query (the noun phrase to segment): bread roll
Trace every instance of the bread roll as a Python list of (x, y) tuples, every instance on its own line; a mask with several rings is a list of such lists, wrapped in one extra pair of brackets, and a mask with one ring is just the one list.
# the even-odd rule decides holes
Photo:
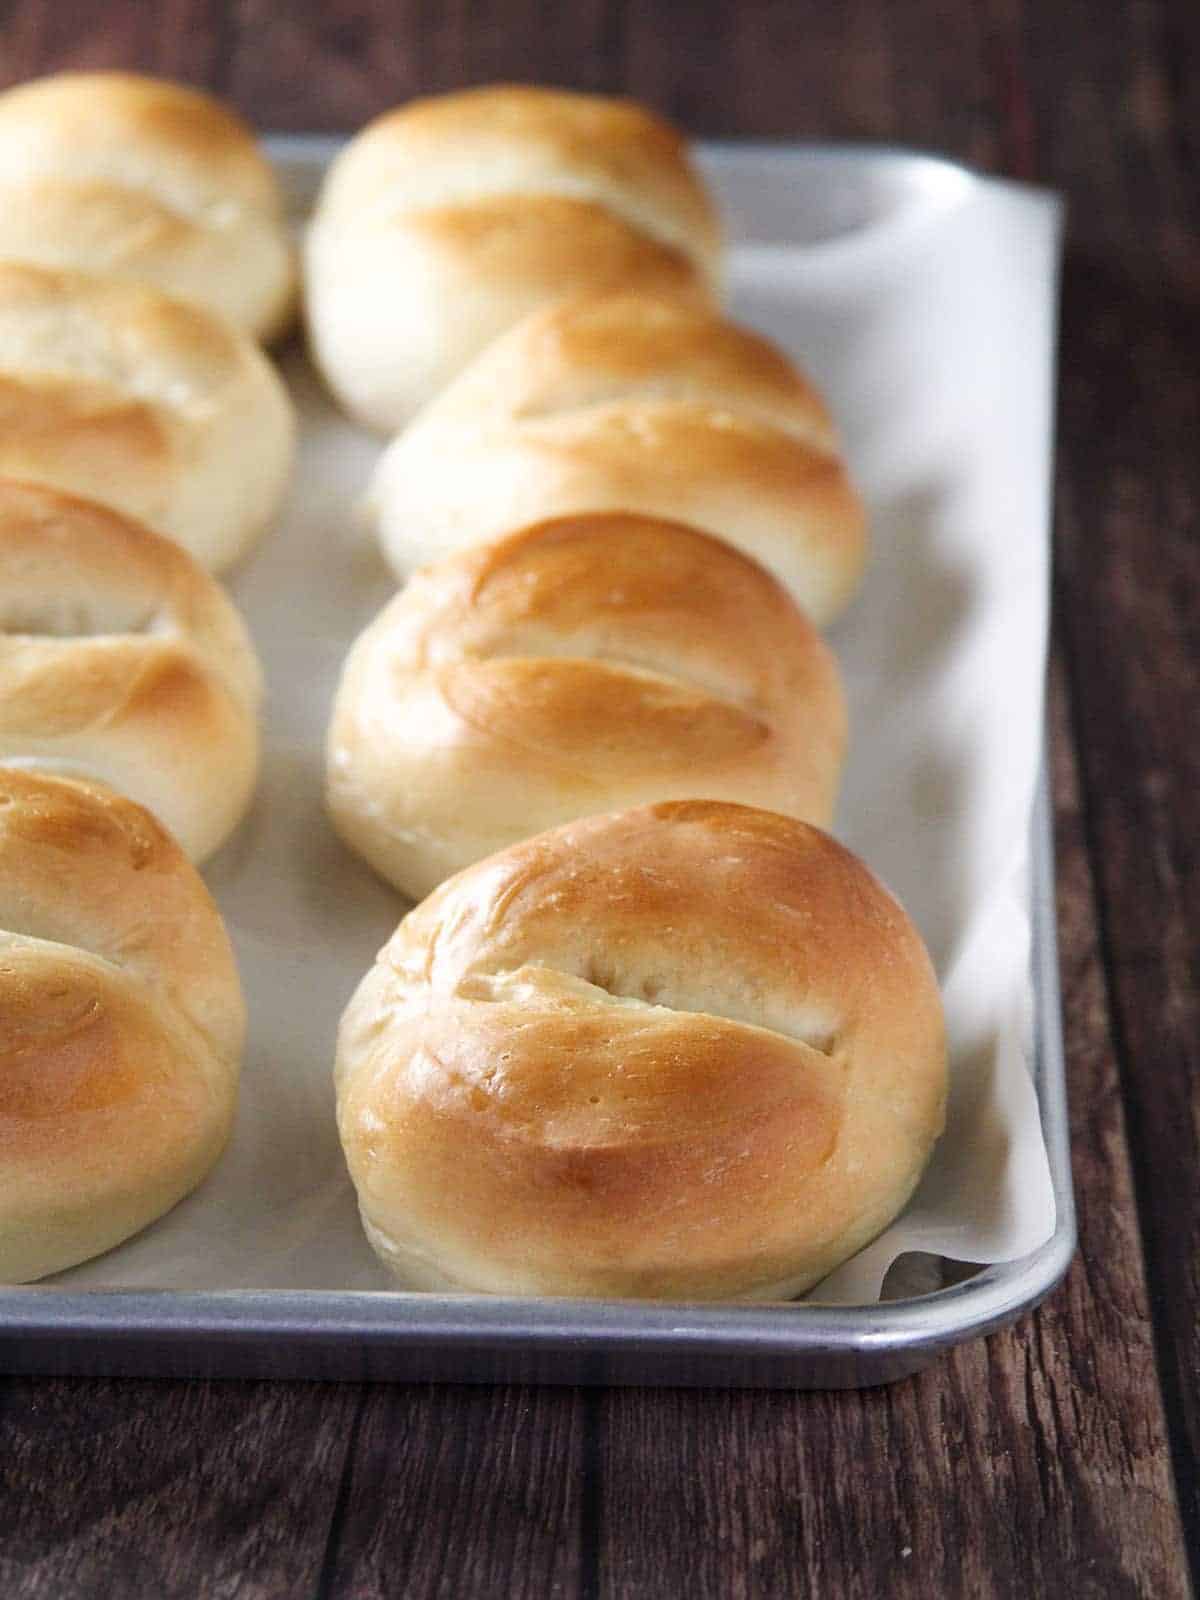
[(294, 417), (282, 381), (252, 341), (210, 314), (137, 285), (23, 264), (0, 262), (0, 474), (42, 482), (114, 507), (182, 544), (203, 565), (216, 571), (229, 565), (261, 534), (282, 499), (291, 463)]
[(353, 998), (341, 1023), (337, 1059), (338, 1124), (368, 1236), (383, 1260), (407, 1285), (518, 1294), (779, 1298), (804, 1292), (878, 1234), (906, 1204), (942, 1126), (946, 1067), (940, 997), (925, 949), (904, 912), (857, 859), (828, 836), (800, 822), (749, 808), (695, 800), (594, 817), (519, 843), (452, 878), (404, 920)]
[(465, 544), (496, 537), (537, 519), (585, 511), (629, 510), (685, 522), (723, 538), (773, 572), (818, 623), (827, 622), (845, 605), (859, 582), (865, 556), (864, 512), (843, 465), (834, 428), (820, 397), (778, 348), (712, 312), (672, 300), (629, 293), (578, 299), (536, 313), (485, 352), (382, 456), (367, 500), (388, 560), (399, 574)]
[(494, 338), (542, 303), (561, 295), (628, 285), (707, 297), (720, 283), (720, 238), (714, 211), (678, 133), (651, 112), (624, 101), (531, 87), (490, 87), (419, 100), (370, 123), (335, 161), (323, 188), (307, 240), (305, 274), (308, 324), (314, 357), (343, 407), (380, 430), (395, 430)]
[(405, 894), (420, 898), (449, 874), (521, 838), (594, 811), (698, 794), (753, 803), (825, 824), (832, 814), (845, 739), (845, 708), (835, 658), (770, 575), (733, 549), (686, 527), (620, 512), (553, 520), (423, 570), (362, 635), (350, 653), (335, 703), (328, 744), (328, 795), (331, 814), (343, 837)]
[(162, 80), (115, 73), (68, 73), (35, 81), (0, 94), (0, 257), (133, 279), (226, 317), (253, 338), (271, 339), (283, 331), (294, 309), (296, 270), (278, 185), (250, 130), (232, 112), (204, 93)]
[(220, 917), (199, 877), (164, 830), (142, 808), (98, 785), (0, 769), (0, 1282), (25, 1282), (64, 1269), (111, 1248), (164, 1213), (203, 1179), (226, 1143), (234, 1116), (245, 1012), (233, 957)]
[(217, 583), (178, 547), (114, 512), (51, 490), (0, 478), (0, 762), (98, 777), (154, 812), (193, 860), (202, 860), (218, 847), (243, 814), (253, 794), (258, 755), (257, 710), (261, 694), (260, 668), (240, 617)]

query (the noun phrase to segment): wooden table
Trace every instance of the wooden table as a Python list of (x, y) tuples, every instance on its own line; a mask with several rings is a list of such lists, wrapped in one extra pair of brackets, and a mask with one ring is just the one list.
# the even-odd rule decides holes
[(1068, 192), (1072, 224), (1064, 290), (1052, 712), (1063, 975), (1081, 1253), (1063, 1289), (1014, 1330), (960, 1350), (919, 1378), (881, 1391), (829, 1395), (0, 1380), (0, 1593), (8, 1599), (79, 1597), (518, 1596), (914, 1596), (1183, 1597), (1200, 1566), (1200, 1197), (1196, 1146), (1200, 1117), (1200, 701), (1200, 7), (1191, 0), (1100, 6), (1081, 0), (808, 4), (499, 3), (270, 5), (266, 0), (8, 0), (0, 5), (0, 82), (68, 65), (133, 65), (213, 86), (268, 129), (350, 128), (408, 94), (509, 75), (631, 93), (658, 105), (698, 134), (869, 138), (923, 146)]

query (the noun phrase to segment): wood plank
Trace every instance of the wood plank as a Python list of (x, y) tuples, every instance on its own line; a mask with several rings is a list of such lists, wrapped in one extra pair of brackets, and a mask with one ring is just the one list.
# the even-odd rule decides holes
[(414, 94), (423, 77), (422, 8), (412, 0), (389, 5), (380, 0), (343, 0), (327, 6), (283, 7), (264, 0), (250, 0), (237, 9), (228, 93), (259, 128), (323, 131), (357, 127), (380, 109)]
[[(1038, 93), (1043, 161), (1072, 194), (1074, 227), (1064, 291), (1061, 430), (1075, 460), (1061, 497), (1062, 636), (1072, 684), (1104, 959), (1108, 965), (1127, 1122), (1158, 1337), (1159, 1364), (1194, 1574), (1200, 1580), (1200, 1044), (1200, 857), (1196, 846), (1200, 751), (1195, 735), (1200, 694), (1200, 391), (1200, 202), (1189, 152), (1195, 91), (1185, 65), (1200, 60), (1200, 15), (1195, 7), (1146, 5), (1124, 9), (1103, 30), (1082, 28), (1087, 7), (1072, 3), (1063, 16), (1080, 23), (1080, 55), (1065, 91), (1044, 63)], [(1040, 23), (1031, 39), (1031, 60), (1049, 33)]]
[(682, 2), (663, 6), (655, 0), (631, 0), (625, 25), (626, 91), (656, 104), (693, 131), (709, 136), (899, 141), (993, 168), (1004, 166), (1007, 105), (1003, 64), (1013, 59), (1019, 27), (1019, 7), (956, 7), (951, 26), (939, 5), (885, 5), (875, 0), (848, 0), (836, 6), (763, 5), (713, 8), (706, 22), (703, 48), (697, 48), (695, 8)]
[(160, 0), (152, 6), (129, 0), (73, 0), (70, 5), (47, 4), (44, 0), (12, 0), (0, 13), (0, 88), (45, 73), (62, 70), (135, 69), (221, 89), (227, 45), (226, 21), (228, 10), (227, 0)]
[(328, 6), (284, 8), (265, 0), (248, 0), (238, 11), (237, 42), (229, 93), (259, 126), (280, 129), (354, 130), (379, 113), (419, 93), (440, 92), (466, 84), (503, 80), (538, 81), (587, 90), (614, 87), (620, 74), (614, 56), (619, 42), (613, 23), (620, 9), (603, 0), (548, 7), (535, 0), (491, 0), (430, 5), (408, 0), (400, 7), (387, 0), (341, 0)]
[(336, 1600), (380, 1600), (503, 1596), (507, 1600), (549, 1600), (585, 1593), (582, 1495), (587, 1409), (581, 1393), (573, 1390), (380, 1386), (367, 1391), (360, 1425), (356, 1430), (338, 1518), (325, 1559), (321, 1596)]
[(959, 1349), (926, 1373), (888, 1390), (828, 1395), (705, 1394), (629, 1391), (599, 1395), (600, 1593), (609, 1600), (659, 1593), (738, 1597), (778, 1594), (836, 1595), (841, 1600), (926, 1600), (929, 1595), (1096, 1597), (1184, 1597), (1188, 1593), (1147, 1302), (1078, 795), (1060, 681), (1055, 680), (1059, 877), (1075, 1169), (1081, 1204), (1081, 1253), (1062, 1291), (1013, 1330)]
[(0, 1593), (8, 1600), (68, 1600), (74, 1596), (113, 1600), (199, 1600), (236, 1594), (239, 1600), (275, 1600), (314, 1592), (329, 1531), (359, 1392), (354, 1386), (10, 1379), (0, 1384)]

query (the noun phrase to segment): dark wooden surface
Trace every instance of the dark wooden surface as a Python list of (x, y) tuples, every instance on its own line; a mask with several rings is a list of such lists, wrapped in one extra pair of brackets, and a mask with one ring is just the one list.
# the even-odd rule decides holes
[(992, 170), (1065, 188), (1072, 206), (1062, 334), (1052, 721), (1064, 991), (1081, 1253), (1062, 1290), (1014, 1330), (960, 1350), (920, 1377), (884, 1391), (832, 1395), (0, 1380), (0, 1595), (17, 1600), (119, 1597), (640, 1596), (1186, 1596), (1200, 1564), (1200, 1068), (1200, 695), (1200, 7), (1192, 0), (1012, 0), (735, 4), (517, 0), (329, 0), (321, 6), (250, 0), (0, 0), (0, 83), (66, 65), (134, 65), (213, 86), (267, 128), (350, 128), (408, 94), (503, 76), (634, 93), (701, 134), (860, 137), (933, 147)]

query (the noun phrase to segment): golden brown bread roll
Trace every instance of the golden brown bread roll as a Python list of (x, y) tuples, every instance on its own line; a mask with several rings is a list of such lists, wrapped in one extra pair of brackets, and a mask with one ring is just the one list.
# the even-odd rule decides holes
[(625, 101), (532, 87), (499, 86), (419, 100), (372, 122), (333, 163), (306, 240), (305, 280), (308, 327), (316, 361), (341, 404), (362, 421), (383, 430), (395, 430), (492, 340), (534, 308), (564, 294), (630, 286), (706, 297), (720, 285), (720, 238), (715, 213), (678, 133), (651, 112)]
[(164, 830), (142, 808), (102, 786), (0, 769), (0, 1282), (25, 1282), (64, 1269), (111, 1248), (164, 1213), (202, 1180), (225, 1145), (234, 1116), (245, 1012), (233, 956), (220, 918), (199, 876)]
[(816, 632), (769, 575), (730, 547), (685, 526), (612, 512), (551, 520), (489, 546), (471, 548), (419, 573), (352, 647), (335, 702), (328, 743), (328, 798), (341, 835), (400, 890), (417, 899), (454, 871), (523, 837), (591, 812), (698, 794), (756, 804), (825, 824), (832, 814), (845, 741), (845, 712), (836, 662)]
[(399, 575), (450, 550), (502, 534), (540, 518), (586, 511), (633, 511), (689, 523), (728, 541), (772, 571), (819, 624), (842, 609), (858, 584), (865, 558), (864, 512), (846, 473), (830, 417), (815, 390), (775, 346), (707, 309), (633, 292), (568, 301), (535, 314), (492, 346), (388, 448), (377, 469), (367, 503), (390, 563)]
[(228, 109), (204, 93), (165, 81), (120, 72), (68, 73), (34, 81), (0, 94), (0, 258), (134, 279), (228, 318), (253, 338), (268, 339), (283, 331), (295, 306), (296, 269), (278, 185), (250, 130)]
[(178, 542), (210, 570), (228, 567), (263, 530), (282, 500), (290, 467), (294, 426), (290, 400), (277, 373), (252, 341), (209, 313), (138, 285), (24, 264), (0, 261), (0, 474), (41, 482), (110, 505)]
[(386, 1265), (412, 1286), (512, 1293), (700, 1298), (793, 1296), (809, 1288), (880, 1232), (907, 1202), (942, 1126), (946, 1067), (940, 995), (924, 946), (902, 909), (857, 859), (827, 835), (797, 821), (753, 809), (695, 800), (585, 819), (513, 846), (452, 878), (404, 920), (351, 1001), (340, 1027), (337, 1066), (339, 1128), (368, 1236)]
[(0, 479), (0, 762), (99, 778), (154, 811), (193, 860), (202, 860), (218, 847), (244, 813), (253, 793), (258, 757), (257, 710), (261, 694), (261, 673), (245, 627), (219, 585), (177, 546), (113, 511), (45, 488)]

